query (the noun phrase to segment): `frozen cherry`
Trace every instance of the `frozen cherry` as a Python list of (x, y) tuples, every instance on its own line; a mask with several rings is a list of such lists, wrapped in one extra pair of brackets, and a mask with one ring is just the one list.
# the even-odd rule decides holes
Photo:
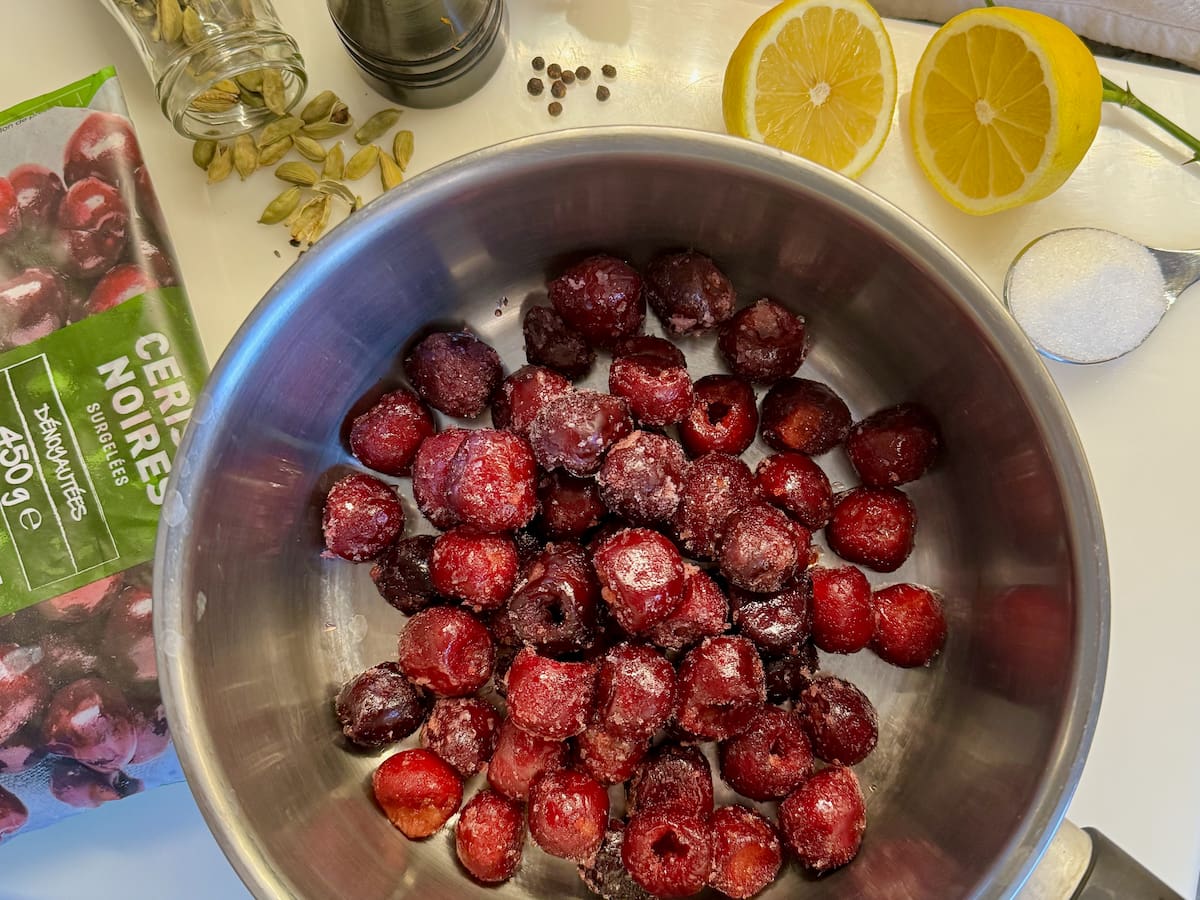
[(349, 438), (350, 451), (367, 467), (391, 475), (407, 475), (421, 443), (433, 434), (435, 429), (431, 414), (412, 392), (401, 389), (386, 394), (353, 421)]
[(749, 592), (736, 588), (730, 589), (729, 596), (733, 624), (740, 634), (749, 639), (766, 654), (779, 655), (791, 652), (809, 637), (811, 626), (811, 586), (807, 578), (803, 577), (777, 592), (768, 594)]
[[(623, 353), (619, 348), (610, 367), (608, 385), (611, 393), (626, 399), (635, 418), (646, 425), (661, 426), (679, 422), (689, 413), (694, 399), (692, 381), (683, 362), (674, 361), (655, 349), (645, 352)], [(658, 341), (663, 339), (646, 337), (644, 341)]]
[(492, 672), (495, 654), (492, 640), (486, 628), (471, 614), (457, 607), (431, 607), (411, 617), (400, 634), (398, 644), (398, 659), (401, 670), (415, 684), (428, 688), (438, 696), (463, 696), (472, 694), (485, 684)]
[(763, 458), (756, 468), (755, 479), (765, 499), (787, 512), (808, 529), (815, 530), (822, 528), (827, 524), (832, 513), (832, 489), (829, 479), (819, 465), (806, 455), (795, 452), (782, 452)]
[(648, 639), (657, 646), (670, 650), (680, 650), (698, 643), (704, 638), (721, 634), (728, 628), (729, 605), (725, 595), (709, 575), (700, 569), (685, 563), (684, 569), (685, 577), (682, 600), (678, 606), (662, 621), (647, 632)]
[(871, 647), (880, 658), (896, 666), (909, 667), (928, 665), (941, 649), (946, 639), (946, 624), (940, 598), (927, 588), (911, 584), (897, 584), (877, 590), (872, 597), (874, 612), (874, 630)]
[(381, 596), (391, 605), (406, 615), (413, 615), (436, 602), (437, 598), (430, 575), (430, 562), (435, 541), (434, 535), (417, 535), (397, 541), (384, 550), (371, 568), (370, 575)]
[(814, 677), (796, 699), (796, 707), (817, 757), (826, 762), (837, 765), (853, 766), (865, 759), (875, 747), (878, 737), (877, 713), (867, 696), (850, 682), (830, 675)]
[(775, 301), (764, 298), (738, 312), (721, 327), (718, 342), (718, 349), (732, 371), (748, 380), (760, 383), (771, 383), (794, 374), (803, 362), (808, 348), (804, 317), (797, 316)]
[(143, 791), (143, 782), (122, 772), (107, 773), (96, 771), (76, 761), (64, 758), (54, 761), (50, 771), (50, 793), (59, 801), (75, 808), (94, 808), (111, 801), (118, 800)]
[(764, 660), (764, 668), (767, 696), (768, 701), (772, 703), (791, 702), (809, 682), (819, 668), (818, 653), (810, 639), (802, 642), (794, 649), (794, 654), (771, 658)]
[(361, 673), (343, 685), (335, 700), (335, 714), (346, 738), (360, 747), (376, 749), (401, 740), (413, 733), (425, 718), (429, 710), (429, 703), (424, 693), (410, 683), (396, 662), (383, 662)]
[(676, 547), (659, 533), (643, 528), (630, 528), (617, 533), (603, 542), (594, 553), (593, 562), (601, 584), (601, 594), (619, 624), (630, 634), (641, 634), (661, 622), (681, 603), (684, 580), (683, 562)]
[(330, 489), (325, 500), (322, 523), (325, 540), (328, 551), (346, 560), (358, 562), (369, 560), (377, 556), (400, 535), (404, 526), (404, 512), (399, 497), (391, 486), (365, 473), (351, 473), (338, 480)]
[(532, 733), (548, 739), (559, 740), (581, 733), (585, 728), (594, 703), (596, 684), (596, 667), (593, 663), (560, 661), (541, 656), (527, 648), (517, 654), (506, 676), (509, 715), (515, 724)]
[(3, 325), (3, 337), (0, 348), (11, 349), (39, 339), (62, 327), (67, 321), (69, 298), (66, 282), (55, 270), (48, 268), (30, 268), (0, 283), (0, 321)]
[(455, 417), (474, 418), (483, 412), (504, 376), (500, 359), (493, 347), (467, 332), (437, 332), (426, 337), (414, 347), (404, 361), (404, 370), (420, 397), (436, 410)]
[(450, 463), (470, 432), (460, 428), (451, 428), (426, 438), (419, 446), (412, 465), (413, 496), (417, 506), (425, 517), (436, 527), (444, 530), (459, 524), (458, 514), (449, 504), (450, 483), (449, 478)]
[(515, 873), (521, 862), (525, 831), (524, 813), (521, 807), (494, 791), (483, 790), (473, 796), (462, 809), (455, 827), (455, 845), (458, 858), (466, 870), (478, 881), (489, 884), (505, 881)]
[(592, 645), (596, 635), (600, 590), (594, 571), (585, 551), (576, 544), (551, 544), (530, 563), (521, 583), (514, 592), (508, 604), (508, 621), (518, 639), (546, 655), (555, 656), (584, 650)]
[(643, 645), (623, 643), (610, 648), (601, 661), (598, 676), (594, 722), (615, 735), (631, 739), (648, 738), (664, 723), (672, 712), (675, 689), (675, 669), (661, 653)]
[(781, 451), (795, 451), (814, 456), (827, 452), (843, 440), (850, 427), (850, 414), (845, 402), (824, 383), (800, 378), (789, 378), (775, 384), (763, 399), (761, 409), (760, 432), (764, 441), (772, 448)]
[(814, 766), (813, 749), (797, 714), (772, 706), (763, 706), (752, 718), (746, 731), (722, 743), (720, 747), (720, 764), (722, 776), (729, 785), (744, 796), (756, 801), (777, 800), (788, 795), (812, 774)]
[(567, 325), (557, 311), (549, 307), (532, 307), (526, 314), (523, 325), (526, 357), (530, 363), (552, 369), (572, 380), (581, 378), (588, 373), (595, 359), (595, 352), (587, 343), (579, 331)]
[(508, 598), (517, 577), (518, 557), (514, 542), (506, 536), (482, 533), (463, 527), (447, 532), (436, 539), (429, 566), (430, 579), (436, 592), (444, 596), (460, 600), (473, 609), (488, 610), (500, 607)]
[(615, 444), (609, 452), (596, 476), (601, 498), (609, 510), (635, 524), (649, 525), (669, 520), (677, 509), (684, 479), (690, 464), (679, 444), (661, 435), (639, 430), (633, 432)]
[(607, 512), (607, 508), (601, 498), (599, 489), (594, 479), (578, 478), (560, 470), (548, 474), (540, 480), (537, 491), (540, 512), (535, 524), (548, 538), (579, 540), (600, 523)]
[(543, 405), (530, 427), (529, 440), (538, 463), (548, 471), (561, 468), (576, 476), (591, 475), (599, 469), (605, 453), (618, 441), (633, 429), (627, 402), (621, 398), (581, 389), (570, 394), (553, 398)]
[(130, 123), (125, 117), (110, 112), (91, 112), (71, 135), (64, 149), (63, 173), (68, 185), (89, 177), (97, 177), (115, 186), (131, 176), (134, 170), (143, 167), (143, 160), (137, 140)]
[(638, 768), (629, 786), (627, 806), (630, 814), (658, 808), (666, 808), (703, 818), (713, 812), (714, 792), (711, 768), (707, 759), (699, 749), (693, 746), (684, 747), (665, 744), (659, 746)]
[(628, 739), (614, 735), (600, 726), (592, 725), (575, 738), (574, 767), (605, 784), (616, 784), (630, 779), (648, 751), (649, 739)]
[(138, 765), (155, 759), (162, 755), (171, 744), (171, 736), (164, 706), (157, 698), (151, 697), (131, 704), (131, 710), (136, 736), (136, 750), (130, 761), (131, 765)]
[(728, 519), (720, 542), (718, 560), (721, 572), (732, 584), (749, 591), (765, 593), (779, 591), (795, 572), (800, 561), (798, 552), (796, 528), (783, 513), (765, 504), (760, 503), (733, 513)]
[(701, 559), (711, 559), (716, 557), (720, 540), (724, 533), (727, 520), (735, 512), (759, 500), (758, 490), (748, 466), (736, 456), (720, 453), (712, 453), (695, 460), (686, 475), (679, 505), (672, 523), (679, 541), (690, 556)]
[(157, 679), (157, 666), (152, 619), (153, 599), (149, 591), (141, 587), (128, 587), (119, 594), (108, 615), (101, 647), (106, 658), (107, 670), (126, 683), (154, 683)]
[(812, 634), (815, 645), (826, 652), (853, 653), (867, 646), (873, 634), (873, 616), (871, 604), (871, 586), (864, 574), (854, 566), (843, 566), (835, 568), (813, 567), (808, 570), (812, 585)]
[(426, 749), (408, 749), (400, 752), (384, 760), (373, 773), (372, 783), (375, 799), (393, 825), (411, 840), (425, 838), (439, 831), (458, 809), (462, 801), (463, 781), (453, 767)]
[(562, 768), (566, 765), (567, 745), (560, 740), (547, 739), (523, 730), (509, 717), (501, 724), (495, 749), (487, 769), (487, 778), (491, 787), (504, 796), (514, 800), (525, 800), (528, 796), (530, 785), (537, 777), (548, 771)]
[(804, 866), (819, 874), (847, 864), (857, 854), (866, 825), (866, 812), (858, 780), (851, 769), (834, 766), (816, 773), (781, 803), (779, 809), (779, 823), (785, 842)]
[(447, 471), (448, 501), (458, 520), (489, 533), (509, 531), (523, 526), (532, 520), (537, 508), (536, 492), (537, 468), (532, 451), (525, 439), (511, 432), (484, 428), (469, 432), (451, 460)]
[(465, 778), (478, 773), (493, 755), (502, 718), (490, 704), (478, 697), (440, 698), (434, 705), (422, 729), (421, 744), (452, 766)]
[(649, 305), (669, 332), (677, 335), (708, 331), (727, 320), (733, 314), (737, 300), (733, 285), (709, 257), (694, 250), (663, 254), (654, 259), (647, 268), (645, 276), (645, 293)]
[(633, 880), (624, 865), (621, 856), (625, 823), (615, 819), (610, 821), (602, 843), (593, 860), (579, 866), (578, 871), (581, 879), (590, 891), (605, 900), (653, 900), (652, 896)]
[(610, 346), (621, 338), (640, 331), (644, 320), (645, 306), (641, 278), (635, 270), (615, 257), (597, 254), (579, 263), (547, 284), (549, 301), (566, 323), (581, 334), (589, 344), (604, 347)]
[(120, 584), (120, 575), (113, 575), (95, 581), (69, 592), (49, 599), (38, 604), (34, 608), (47, 619), (55, 622), (78, 623), (92, 619), (106, 612), (115, 598)]
[(743, 806), (726, 806), (716, 810), (709, 820), (713, 852), (713, 865), (708, 884), (728, 897), (738, 900), (751, 897), (772, 883), (782, 864), (782, 847), (776, 830), (766, 818)]
[(622, 847), (622, 860), (634, 880), (653, 895), (664, 898), (685, 897), (697, 893), (706, 886), (712, 865), (712, 850), (709, 831), (706, 820), (668, 808), (653, 808), (633, 814), (626, 827)]
[(608, 790), (597, 780), (585, 774), (569, 769), (560, 769), (544, 773), (531, 784), (529, 797), (528, 816), (530, 834), (541, 849), (554, 856), (582, 863), (591, 859), (599, 848), (607, 829), (609, 806)]
[(67, 275), (78, 278), (92, 278), (102, 275), (119, 261), (127, 246), (129, 231), (129, 212), (118, 191), (109, 184), (94, 177), (89, 177), (71, 184), (59, 206), (57, 218), (58, 232), (64, 251), (63, 268)]
[(72, 758), (98, 771), (109, 773), (118, 771), (130, 762), (136, 750), (137, 738), (129, 708), (125, 701), (113, 686), (98, 678), (85, 678), (64, 687), (55, 694), (45, 714), (43, 725), (43, 743), (49, 752)]
[(864, 484), (871, 486), (897, 485), (915, 480), (925, 473), (937, 458), (941, 443), (940, 430), (932, 414), (922, 406), (914, 403), (905, 403), (875, 412), (853, 426), (846, 437), (844, 447), (851, 464)]
[(737, 455), (747, 449), (754, 441), (759, 419), (754, 390), (748, 382), (736, 376), (723, 374), (714, 374), (700, 378), (694, 385), (694, 398), (691, 407), (679, 426), (680, 439), (687, 452), (694, 457), (713, 452)]
[(8, 180), (14, 191), (22, 228), (41, 232), (52, 226), (55, 222), (58, 206), (65, 192), (62, 181), (57, 173), (43, 166), (30, 163), (16, 166), (8, 175)]
[(899, 489), (888, 487), (883, 488), (857, 487), (836, 496), (834, 511), (825, 533), (831, 550), (847, 561), (860, 564), (879, 572), (890, 572), (900, 567), (912, 552), (917, 521), (916, 510), (910, 499)]
[(86, 645), (71, 633), (48, 632), (39, 639), (42, 652), (41, 666), (52, 687), (56, 689), (88, 675), (100, 672), (101, 662), (100, 649)]
[(722, 740), (743, 732), (765, 700), (764, 672), (758, 653), (750, 641), (742, 637), (723, 636), (707, 639), (686, 654), (678, 670), (676, 715), (680, 726), (691, 735), (711, 740)]
[(86, 315), (97, 315), (115, 307), (133, 298), (157, 289), (159, 285), (152, 275), (136, 265), (118, 265), (108, 271), (97, 283), (89, 295), (86, 305)]
[(31, 725), (17, 732), (5, 741), (0, 742), (0, 776), (12, 776), (32, 768), (45, 759), (46, 753), (41, 744), (40, 735), (37, 728)]
[(13, 644), (0, 644), (0, 742), (4, 742), (14, 735), (24, 726), (44, 711), (50, 698), (50, 689), (44, 669), (41, 665), (42, 651), (36, 647), (23, 647)]
[(553, 397), (562, 396), (572, 391), (571, 383), (562, 375), (548, 368), (528, 364), (505, 378), (493, 400), (491, 410), (493, 424), (498, 429), (506, 429), (526, 437), (534, 418), (546, 401)]

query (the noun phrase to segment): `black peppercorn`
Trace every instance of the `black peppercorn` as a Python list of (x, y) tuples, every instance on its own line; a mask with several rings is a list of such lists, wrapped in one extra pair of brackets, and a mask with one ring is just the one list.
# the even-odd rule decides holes
[(610, 90), (607, 86), (599, 85), (596, 90), (596, 98), (600, 101), (606, 101), (610, 96)]
[(566, 91), (566, 87), (562, 80), (555, 80), (551, 86), (551, 94), (557, 98), (564, 98)]
[(529, 79), (527, 85), (527, 89), (530, 95), (537, 96), (543, 93), (544, 89), (544, 84), (541, 78), (534, 77)]
[(591, 75), (591, 71), (589, 67), (585, 66), (578, 66), (575, 71), (575, 76), (581, 81), (585, 81), (589, 79)]
[(541, 56), (535, 56), (531, 62), (532, 68), (536, 71), (542, 71), (545, 67), (545, 59)]
[(565, 84), (570, 85), (575, 81), (576, 75), (574, 71), (568, 69), (562, 71), (561, 79)]
[(562, 67), (557, 63), (552, 63), (546, 68), (546, 73), (549, 78), (557, 80), (561, 77), (562, 71)]
[(557, 116), (561, 114), (563, 109), (562, 104), (556, 101), (552, 101), (548, 106), (548, 111), (551, 116)]
[(611, 64), (604, 64), (601, 70), (603, 75), (607, 78), (615, 78), (617, 74), (617, 68)]

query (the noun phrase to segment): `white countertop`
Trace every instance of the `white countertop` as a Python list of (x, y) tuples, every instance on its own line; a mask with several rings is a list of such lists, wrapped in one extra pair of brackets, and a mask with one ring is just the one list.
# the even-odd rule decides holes
[[(1069, 815), (1077, 824), (1098, 826), (1186, 897), (1195, 895), (1200, 862), (1200, 703), (1195, 698), (1195, 639), (1200, 627), (1193, 572), (1200, 484), (1193, 471), (1199, 447), (1200, 291), (1193, 289), (1143, 347), (1124, 360), (1092, 368), (1048, 364), (1077, 424), (1099, 492), (1108, 538), (1113, 592), (1110, 662), (1098, 732)], [(404, 114), (418, 146), (410, 173), (499, 140), (553, 128), (598, 123), (663, 123), (721, 130), (719, 94), (724, 63), (741, 32), (768, 3), (751, 0), (511, 0), (510, 56), (485, 90), (454, 110)], [(3, 5), (4, 32), (23, 49), (0, 54), (0, 109), (109, 65), (117, 67), (171, 231), (204, 342), (214, 360), (253, 305), (295, 258), (283, 229), (256, 225), (257, 214), (280, 187), (266, 174), (209, 187), (153, 101), (151, 85), (126, 38), (95, 0), (41, 0)], [(889, 21), (898, 60), (901, 98), (897, 124), (877, 162), (861, 180), (941, 235), (997, 291), (1015, 251), (1042, 232), (1078, 224), (1113, 228), (1152, 245), (1174, 249), (1200, 247), (1200, 166), (1181, 167), (1188, 155), (1131, 113), (1107, 106), (1095, 146), (1066, 186), (1044, 202), (984, 219), (971, 218), (947, 206), (921, 178), (904, 138), (908, 85), (930, 28)], [(44, 831), (21, 836), (0, 850), (0, 900), (237, 898), (248, 896), (211, 838), (185, 785), (173, 785), (90, 811)], [(335, 89), (360, 119), (386, 104), (363, 84), (342, 51), (321, 0), (276, 0), (281, 16), (302, 47), (314, 87)], [(615, 62), (620, 71), (607, 105), (580, 91), (567, 96), (564, 115), (554, 120), (524, 91), (529, 59), (537, 54), (569, 64)], [(1102, 60), (1101, 69), (1191, 130), (1200, 134), (1200, 77)]]

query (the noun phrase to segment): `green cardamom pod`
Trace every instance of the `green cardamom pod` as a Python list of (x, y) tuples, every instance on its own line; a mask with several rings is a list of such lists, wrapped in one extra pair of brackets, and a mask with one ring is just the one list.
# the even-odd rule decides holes
[(157, 0), (157, 14), (158, 18), (157, 25), (161, 40), (171, 43), (179, 42), (183, 32), (183, 13), (177, 0)]
[(358, 180), (376, 167), (380, 152), (378, 147), (373, 144), (369, 144), (356, 152), (346, 164), (344, 176), (347, 180)]
[(217, 142), (210, 140), (199, 140), (194, 143), (192, 154), (193, 162), (200, 168), (206, 170), (211, 163), (217, 151)]
[(406, 171), (408, 166), (411, 161), (414, 150), (414, 135), (412, 131), (402, 130), (396, 133), (393, 143), (393, 156), (402, 171)]
[(238, 75), (235, 80), (239, 83), (239, 85), (249, 91), (262, 94), (263, 76), (262, 70), (252, 70)]
[(365, 145), (376, 141), (389, 131), (397, 122), (401, 114), (400, 110), (392, 108), (382, 110), (376, 113), (363, 123), (354, 134), (355, 141), (360, 145)]
[(199, 93), (191, 102), (190, 107), (197, 112), (206, 113), (219, 113), (228, 111), (236, 105), (239, 99), (239, 94), (226, 92), (210, 88)]
[(238, 93), (240, 102), (249, 108), (256, 109), (265, 108), (265, 102), (260, 94), (251, 91), (239, 85), (239, 89)]
[(259, 148), (274, 143), (284, 137), (293, 135), (299, 130), (303, 123), (299, 118), (292, 116), (286, 116), (268, 123), (259, 133), (258, 140)]
[(315, 184), (318, 179), (318, 175), (314, 169), (306, 163), (297, 161), (290, 161), (282, 164), (275, 169), (275, 176), (284, 181), (294, 184), (309, 187)]
[(261, 147), (259, 151), (259, 167), (271, 166), (279, 162), (292, 148), (294, 139), (290, 136), (285, 136), (279, 140)]
[(335, 137), (341, 134), (349, 127), (350, 123), (343, 124), (335, 123), (328, 119), (324, 119), (308, 125), (305, 125), (302, 129), (303, 133), (310, 137), (319, 140), (323, 140)]
[(320, 179), (313, 186), (314, 190), (320, 193), (326, 194), (340, 198), (348, 204), (353, 206), (355, 199), (355, 195), (344, 185), (341, 182), (330, 179)]
[(294, 147), (304, 157), (313, 162), (323, 162), (326, 156), (327, 151), (320, 143), (304, 134), (298, 132), (293, 135)]
[(182, 35), (185, 42), (189, 46), (197, 44), (204, 40), (207, 36), (202, 22), (195, 8), (188, 6), (182, 12)]
[(337, 96), (330, 90), (324, 90), (314, 97), (305, 105), (300, 115), (305, 124), (311, 124), (320, 120), (327, 118), (330, 114), (334, 105), (338, 100)]
[(352, 120), (349, 109), (346, 104), (339, 99), (335, 101), (329, 115), (329, 119), (332, 123), (340, 125), (347, 125), (351, 124)]
[(267, 107), (277, 115), (282, 116), (287, 114), (286, 98), (282, 76), (278, 69), (271, 68), (262, 70), (262, 94)]
[(292, 223), (290, 234), (294, 242), (312, 244), (319, 238), (327, 223), (331, 204), (329, 195), (320, 194), (307, 202), (300, 209)]
[(392, 157), (384, 152), (379, 152), (379, 164), (382, 189), (388, 191), (402, 183), (403, 179), (403, 172)]
[(233, 150), (233, 158), (234, 166), (243, 181), (258, 168), (259, 161), (259, 154), (253, 138), (248, 134), (242, 134), (235, 139)]
[(229, 79), (225, 79), (215, 83), (212, 88), (222, 91), (226, 93), (235, 94), (239, 93), (238, 85), (235, 80)]
[(227, 145), (222, 144), (218, 146), (216, 153), (207, 170), (207, 180), (209, 184), (214, 184), (224, 180), (230, 175), (233, 169), (233, 159), (231, 151)]
[(326, 179), (340, 180), (344, 178), (346, 167), (342, 143), (340, 141), (327, 151), (324, 162), (322, 177)]
[(282, 222), (296, 210), (301, 197), (301, 187), (293, 186), (285, 190), (272, 200), (264, 209), (257, 222), (264, 224), (277, 224)]

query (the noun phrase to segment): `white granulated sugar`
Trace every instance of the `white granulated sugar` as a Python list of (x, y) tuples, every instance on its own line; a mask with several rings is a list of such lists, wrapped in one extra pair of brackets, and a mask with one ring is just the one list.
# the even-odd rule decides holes
[(1125, 237), (1104, 230), (1079, 228), (1053, 233), (1039, 241), (1019, 258), (1009, 276), (1007, 294), (1010, 311), (1033, 343), (1048, 354), (1070, 361), (1099, 362), (1119, 356), (1138, 346), (1156, 326), (1169, 305), (1161, 268), (1149, 249)]

